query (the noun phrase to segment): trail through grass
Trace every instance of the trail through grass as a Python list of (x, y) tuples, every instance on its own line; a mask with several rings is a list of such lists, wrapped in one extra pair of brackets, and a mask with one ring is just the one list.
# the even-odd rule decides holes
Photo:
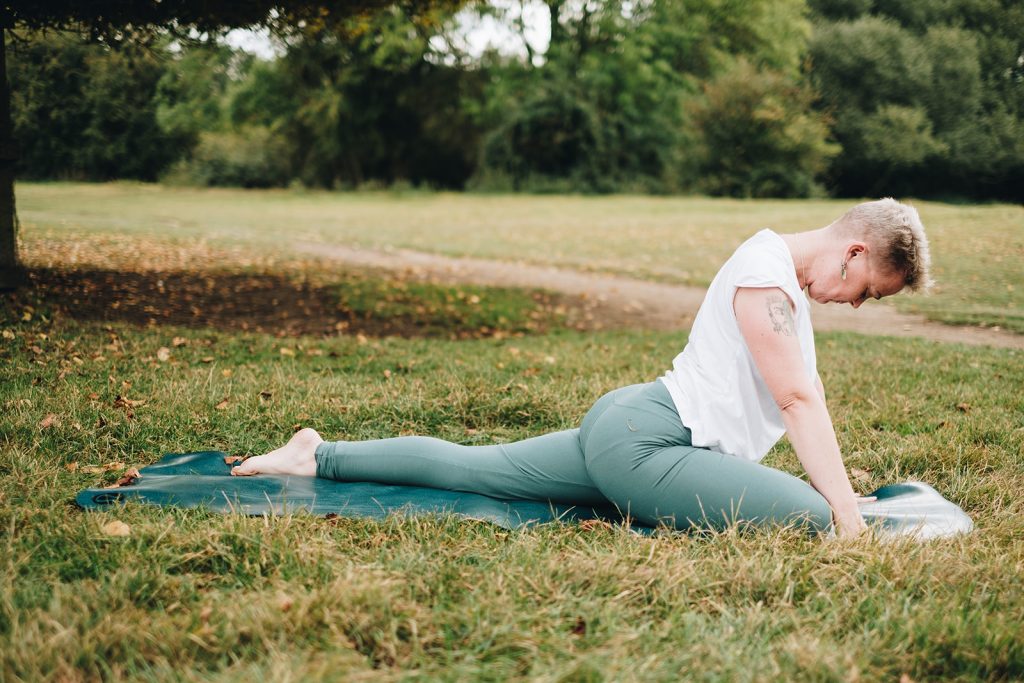
[[(268, 253), (287, 254), (290, 243), (313, 242), (383, 248), (399, 247), (459, 256), (463, 255), (603, 271), (705, 287), (736, 246), (763, 226), (786, 233), (826, 226), (855, 203), (849, 200), (793, 201), (621, 196), (593, 197), (303, 192), (279, 191), (199, 190), (128, 184), (20, 184), (17, 188), (26, 245), (30, 252), (41, 242), (110, 235), (160, 236), (188, 243), (200, 239), (222, 246), (250, 245)], [(931, 240), (938, 286), (932, 297), (894, 297), (891, 302), (903, 310), (920, 312), (932, 319), (948, 323), (996, 325), (1024, 333), (1024, 279), (1019, 265), (1024, 258), (1024, 207), (1007, 205), (961, 206), (916, 201)]]

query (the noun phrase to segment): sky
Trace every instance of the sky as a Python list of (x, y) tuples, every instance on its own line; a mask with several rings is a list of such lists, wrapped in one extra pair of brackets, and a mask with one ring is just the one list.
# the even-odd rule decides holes
[[(526, 52), (522, 37), (501, 22), (490, 16), (481, 17), (478, 13), (466, 8), (455, 17), (459, 27), (454, 38), (457, 46), (476, 58), (489, 47), (493, 47), (503, 54), (525, 56)], [(525, 38), (536, 53), (542, 54), (546, 50), (550, 35), (549, 14), (545, 4), (536, 0), (491, 0), (490, 5), (506, 12), (511, 21), (517, 20), (521, 13), (525, 30)], [(224, 40), (227, 44), (268, 59), (278, 56), (282, 51), (271, 38), (267, 30), (249, 30), (237, 29), (227, 34)], [(433, 45), (440, 48), (444, 43), (438, 42)]]

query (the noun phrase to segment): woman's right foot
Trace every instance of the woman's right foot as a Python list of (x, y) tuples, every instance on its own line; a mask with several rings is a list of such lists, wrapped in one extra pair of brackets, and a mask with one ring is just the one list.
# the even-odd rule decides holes
[(315, 450), (323, 440), (317, 432), (309, 427), (299, 431), (282, 447), (266, 454), (249, 458), (231, 470), (231, 476), (250, 476), (260, 474), (283, 474), (301, 476), (316, 476)]

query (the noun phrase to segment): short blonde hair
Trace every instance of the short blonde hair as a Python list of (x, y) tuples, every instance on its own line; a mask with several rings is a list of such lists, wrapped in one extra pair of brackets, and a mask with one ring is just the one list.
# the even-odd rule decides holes
[(930, 251), (925, 229), (915, 208), (889, 198), (857, 204), (836, 222), (845, 228), (844, 232), (857, 236), (868, 242), (874, 254), (888, 271), (903, 274), (904, 286), (911, 291), (927, 291), (933, 284), (930, 274)]

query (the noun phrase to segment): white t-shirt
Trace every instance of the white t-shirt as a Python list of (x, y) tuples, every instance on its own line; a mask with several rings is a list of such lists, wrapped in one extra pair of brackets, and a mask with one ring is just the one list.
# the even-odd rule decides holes
[(712, 282), (693, 324), (686, 347), (673, 361), (673, 368), (660, 379), (668, 389), (684, 425), (691, 430), (693, 445), (759, 462), (785, 432), (781, 413), (753, 360), (738, 326), (733, 307), (734, 296), (738, 287), (781, 288), (795, 305), (794, 319), (806, 371), (812, 382), (817, 377), (816, 358), (809, 303), (799, 286), (792, 257), (785, 241), (773, 231), (766, 228), (744, 242), (723, 266)]

